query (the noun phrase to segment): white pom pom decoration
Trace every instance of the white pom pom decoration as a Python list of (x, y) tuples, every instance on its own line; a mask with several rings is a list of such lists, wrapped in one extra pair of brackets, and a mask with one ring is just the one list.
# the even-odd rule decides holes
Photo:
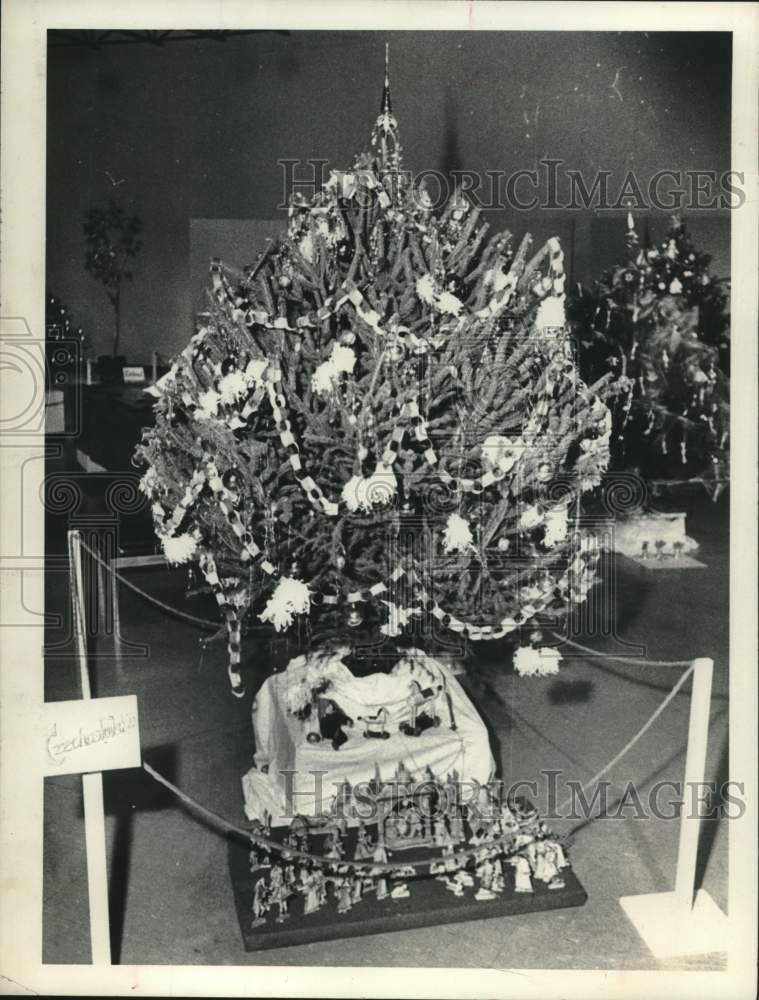
[(417, 279), (416, 288), (417, 294), (422, 301), (430, 305), (434, 304), (434, 299), (435, 293), (433, 280), (431, 275), (428, 273)]
[(342, 373), (350, 374), (355, 366), (356, 358), (354, 351), (349, 347), (334, 343), (330, 358), (318, 366), (314, 372), (311, 381), (313, 390), (322, 394), (333, 391), (335, 382)]
[(514, 655), (513, 661), (516, 672), (521, 676), (547, 676), (557, 674), (562, 657), (558, 650), (548, 647), (534, 648), (530, 646), (520, 646)]
[(441, 312), (452, 315), (458, 315), (464, 305), (456, 296), (449, 292), (442, 292), (438, 298), (437, 305)]
[(186, 534), (173, 537), (166, 537), (161, 540), (162, 545), (167, 562), (171, 564), (180, 564), (188, 562), (196, 552), (197, 544), (195, 539), (192, 535)]
[(463, 517), (453, 512), (448, 518), (447, 525), (443, 537), (443, 547), (446, 553), (459, 552), (465, 551), (473, 547), (473, 537), (468, 523)]
[(218, 407), (220, 399), (219, 394), (213, 390), (206, 390), (198, 397), (198, 408), (196, 412), (197, 419), (209, 420), (216, 417), (218, 413)]
[(232, 404), (241, 396), (247, 393), (250, 381), (246, 373), (238, 370), (233, 370), (221, 378), (217, 386), (219, 395), (220, 402), (224, 404)]
[(277, 631), (284, 631), (292, 625), (295, 615), (308, 613), (310, 609), (310, 592), (306, 584), (297, 579), (289, 577), (282, 577), (263, 611), (258, 617), (263, 622), (270, 622)]

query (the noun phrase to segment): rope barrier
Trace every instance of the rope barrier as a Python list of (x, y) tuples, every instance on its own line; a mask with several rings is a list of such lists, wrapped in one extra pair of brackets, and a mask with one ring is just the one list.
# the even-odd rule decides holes
[[(580, 789), (583, 794), (618, 763), (633, 747), (641, 738), (672, 700), (688, 678), (695, 671), (692, 664), (682, 675), (669, 693), (641, 728), (609, 762)], [(560, 811), (573, 801), (575, 794), (571, 794), (562, 804), (559, 808)]]
[[(373, 862), (345, 861), (303, 851), (283, 845), (263, 835), (241, 828), (199, 803), (176, 786), (145, 762), (142, 763), (145, 771), (187, 805), (224, 830), (249, 841), (254, 840), (272, 850), (286, 853), (288, 857), (298, 858), (333, 867), (345, 866), (358, 870), (380, 869), (390, 871), (403, 867), (416, 869), (434, 862), (464, 860), (481, 849), (504, 847), (503, 839), (480, 842), (466, 850), (443, 856), (436, 856), (422, 860), (408, 861), (403, 864)], [(617, 764), (637, 743), (654, 723), (694, 671), (692, 663), (644, 724), (616, 755), (580, 789), (578, 794), (583, 794)], [(559, 807), (559, 813), (575, 800), (574, 792)]]
[(593, 649), (575, 641), (552, 632), (551, 634), (560, 642), (567, 644), (586, 654), (630, 665), (640, 666), (643, 662), (648, 666), (671, 667), (687, 667), (691, 665), (692, 660), (656, 660), (644, 658), (625, 657)]
[(124, 577), (97, 554), (84, 542), (80, 540), (81, 548), (87, 552), (96, 562), (110, 572), (114, 578), (129, 589), (157, 607), (193, 624), (218, 631), (222, 623), (199, 618), (176, 608), (161, 601), (135, 585)]
[[(360, 870), (377, 869), (391, 871), (400, 867), (415, 868), (442, 860), (453, 861), (467, 858), (473, 853), (472, 849), (441, 857), (437, 856), (421, 861), (408, 861), (403, 865), (389, 863), (352, 861), (348, 862), (287, 847), (253, 831), (242, 829), (201, 804), (169, 781), (144, 761), (143, 766), (145, 771), (187, 805), (204, 816), (214, 825), (249, 841), (253, 840), (277, 851), (286, 852), (287, 856), (308, 860), (333, 867), (345, 867)], [(664, 699), (640, 729), (606, 765), (582, 786), (578, 794), (583, 794), (613, 768), (639, 741), (678, 693), (694, 670), (693, 662), (686, 660), (667, 661), (661, 660), (646, 660), (646, 665), (669, 667), (679, 666), (687, 668)], [(124, 585), (157, 606), (192, 622), (217, 629), (219, 625), (179, 611), (151, 596), (125, 579), (80, 539), (80, 545), (98, 563), (104, 566)], [(558, 635), (554, 631), (554, 638), (587, 654), (627, 664), (640, 666), (641, 660), (605, 653)], [(475, 849), (504, 846), (503, 841), (495, 840), (473, 845)], [(574, 792), (559, 807), (560, 812), (575, 799)]]
[(305, 851), (283, 844), (253, 830), (241, 828), (212, 810), (202, 805), (167, 779), (144, 761), (142, 767), (147, 773), (188, 806), (203, 816), (214, 825), (248, 842), (253, 841), (274, 851), (281, 852), (286, 859), (297, 858), (333, 868), (353, 869), (378, 872), (383, 871), (391, 872), (411, 868), (417, 869), (435, 863), (457, 861), (463, 863), (481, 849), (504, 848), (506, 838), (487, 841), (472, 845), (465, 849), (446, 855), (432, 855), (425, 859), (407, 860), (403, 862), (384, 862), (349, 860), (340, 859)]
[[(100, 565), (110, 572), (115, 579), (132, 591), (155, 606), (176, 616), (190, 623), (195, 624), (218, 631), (220, 626), (220, 622), (199, 618), (169, 605), (138, 587), (111, 566), (89, 547), (85, 542), (80, 540), (81, 547)], [(624, 657), (591, 648), (553, 632), (551, 634), (560, 642), (572, 646), (578, 650), (594, 657), (600, 657), (629, 665), (640, 666), (643, 661), (648, 666), (677, 667), (686, 667), (690, 665), (691, 660), (675, 660), (669, 661), (640, 658)]]

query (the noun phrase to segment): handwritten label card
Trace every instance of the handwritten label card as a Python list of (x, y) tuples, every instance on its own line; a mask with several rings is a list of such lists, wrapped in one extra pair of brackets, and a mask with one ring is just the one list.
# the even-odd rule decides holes
[(137, 767), (141, 765), (137, 695), (124, 696), (44, 703), (41, 731), (44, 775), (48, 776)]
[(125, 366), (122, 371), (123, 382), (126, 384), (143, 384), (146, 380), (145, 370), (143, 366)]

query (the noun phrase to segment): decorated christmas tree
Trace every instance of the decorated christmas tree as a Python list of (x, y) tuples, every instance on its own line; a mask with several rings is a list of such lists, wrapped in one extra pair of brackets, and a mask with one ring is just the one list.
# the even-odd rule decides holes
[(139, 453), (147, 468), (141, 485), (151, 499), (156, 531), (170, 564), (197, 559), (227, 624), (231, 687), (241, 694), (240, 651), (242, 625), (268, 623), (277, 631), (305, 621), (313, 639), (360, 623), (375, 629), (378, 637), (414, 633), (418, 645), (443, 632), (482, 641), (518, 632), (541, 615), (562, 615), (584, 600), (594, 580), (596, 556), (593, 540), (580, 529), (579, 496), (598, 485), (609, 458), (610, 414), (603, 400), (612, 376), (606, 372), (590, 387), (578, 378), (565, 317), (563, 253), (556, 238), (534, 252), (528, 235), (514, 248), (508, 233), (491, 234), (479, 211), (458, 194), (439, 213), (402, 168), (399, 134), (386, 77), (381, 107), (368, 147), (347, 171), (335, 171), (312, 199), (292, 198), (287, 231), (241, 272), (214, 260), (207, 303), (193, 338), (157, 386), (156, 425), (145, 433)]
[(701, 480), (716, 499), (729, 477), (729, 318), (726, 287), (709, 273), (710, 256), (695, 247), (684, 225), (677, 217), (662, 244), (641, 246), (631, 217), (628, 213), (627, 260), (606, 273), (593, 289), (580, 288), (569, 311), (577, 332), (580, 370), (584, 378), (594, 379), (611, 370), (616, 375), (611, 448), (613, 469), (633, 469), (646, 478), (673, 481)]

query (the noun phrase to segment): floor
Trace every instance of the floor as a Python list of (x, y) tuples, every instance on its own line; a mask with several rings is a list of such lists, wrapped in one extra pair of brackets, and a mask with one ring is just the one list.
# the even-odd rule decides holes
[[(565, 819), (552, 824), (558, 832), (574, 831), (571, 861), (589, 896), (584, 907), (335, 941), (253, 954), (244, 952), (234, 912), (224, 839), (176, 802), (142, 770), (105, 773), (105, 785), (114, 960), (130, 964), (421, 966), (604, 969), (724, 969), (726, 956), (718, 954), (661, 964), (652, 958), (618, 904), (619, 896), (672, 889), (679, 824), (673, 820), (635, 817), (632, 806), (619, 815), (583, 823)], [(138, 697), (144, 758), (198, 801), (236, 822), (244, 822), (240, 778), (253, 758), (250, 699), (237, 700), (228, 693), (223, 643), (200, 649), (202, 633), (123, 588), (120, 603), (124, 645), (119, 659), (108, 641), (101, 642), (90, 664), (98, 696), (133, 692)], [(557, 678), (519, 679), (506, 667), (498, 649), (490, 647), (478, 658), (477, 671), (465, 684), (487, 723), (504, 781), (538, 778), (541, 769), (559, 770), (557, 795), (562, 802), (566, 779), (586, 781), (606, 764), (656, 709), (679, 675), (679, 670), (569, 656)], [(608, 562), (604, 573), (616, 575), (617, 639), (590, 634), (584, 640), (591, 646), (625, 654), (623, 642), (644, 644), (653, 659), (713, 656), (716, 665), (706, 779), (720, 782), (727, 778), (728, 502), (725, 496), (716, 504), (695, 492), (687, 496), (689, 533), (700, 540), (706, 569), (652, 572), (621, 559)], [(90, 954), (80, 778), (73, 776), (45, 780), (44, 962), (88, 963)], [(610, 804), (632, 780), (642, 800), (655, 781), (682, 778), (689, 705), (688, 684), (630, 753), (611, 770)], [(703, 822), (698, 878), (721, 908), (727, 909), (727, 820)], [(186, 598), (186, 570), (129, 570), (130, 581), (171, 607), (211, 618), (215, 613), (204, 597)], [(78, 698), (76, 666), (65, 644), (47, 658), (46, 699)], [(69, 612), (65, 567), (48, 578), (47, 609), (65, 615), (60, 629), (50, 629), (47, 643), (66, 642)], [(50, 551), (65, 547), (62, 518), (47, 527)], [(261, 681), (268, 670), (265, 655), (247, 673)], [(537, 802), (546, 809), (546, 792), (542, 787)]]

